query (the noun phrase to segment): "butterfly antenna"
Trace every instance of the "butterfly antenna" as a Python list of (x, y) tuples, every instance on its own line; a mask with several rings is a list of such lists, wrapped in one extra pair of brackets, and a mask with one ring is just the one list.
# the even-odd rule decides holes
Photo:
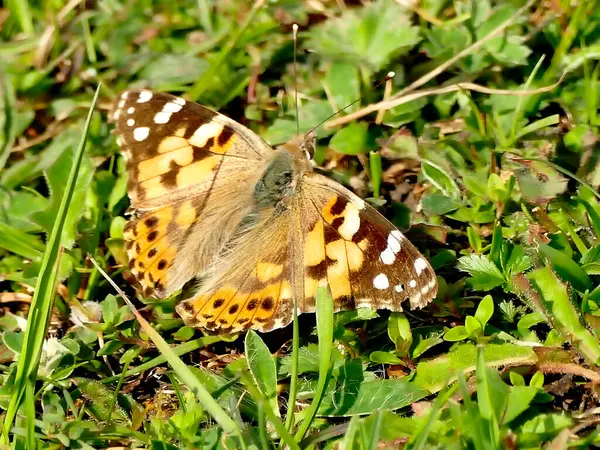
[[(329, 120), (337, 115), (355, 104), (361, 100), (361, 97), (360, 97), (330, 115), (315, 126), (310, 129), (304, 136), (308, 136), (319, 127)], [(395, 71), (389, 71), (386, 77), (374, 84), (373, 87), (376, 88), (380, 87), (384, 83), (391, 79), (395, 76)]]
[(293, 36), (293, 75), (294, 79), (295, 101), (296, 120), (297, 130), (297, 134), (300, 134), (299, 115), (298, 89), (297, 61), (297, 36), (298, 26), (295, 22), (292, 26)]

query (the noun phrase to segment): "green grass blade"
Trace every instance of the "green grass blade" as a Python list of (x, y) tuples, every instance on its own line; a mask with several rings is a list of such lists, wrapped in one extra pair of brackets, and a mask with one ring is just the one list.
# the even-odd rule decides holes
[(25, 258), (33, 260), (38, 260), (43, 256), (44, 246), (36, 239), (31, 235), (4, 223), (0, 223), (0, 247)]
[(275, 415), (280, 416), (277, 398), (277, 374), (275, 362), (268, 348), (260, 336), (252, 330), (248, 330), (245, 339), (245, 349), (246, 359), (250, 372), (254, 379), (256, 385), (260, 390), (269, 403), (264, 407), (270, 407)]
[(197, 101), (205, 91), (211, 87), (213, 78), (214, 78), (218, 69), (223, 63), (234, 48), (236, 44), (240, 39), (258, 12), (264, 4), (266, 0), (257, 0), (250, 11), (247, 15), (243, 23), (234, 33), (215, 59), (188, 92), (189, 98), (194, 101)]
[[(66, 221), (69, 205), (73, 196), (78, 173), (83, 157), (87, 135), (95, 105), (97, 101), (100, 89), (99, 85), (93, 98), (79, 146), (75, 153), (70, 173), (53, 228), (46, 247), (29, 313), (27, 329), (25, 333), (21, 354), (17, 366), (15, 381), (15, 388), (11, 396), (10, 402), (6, 412), (0, 444), (8, 445), (10, 430), (29, 384), (35, 384), (44, 340), (55, 293), (63, 227)], [(29, 397), (33, 400), (33, 395)]]
[(293, 317), (293, 335), (292, 342), (291, 365), (290, 382), (288, 402), (287, 413), (285, 423), (286, 429), (291, 433), (294, 423), (294, 416), (296, 401), (298, 390), (299, 364), (299, 353), (300, 345), (298, 317), (296, 303), (294, 300)]
[(267, 400), (256, 386), (247, 371), (242, 371), (240, 377), (249, 393), (258, 404), (262, 404), (262, 410), (277, 432), (285, 446), (292, 450), (299, 450), (300, 448), (294, 439), (284, 426), (279, 417), (275, 415), (271, 408), (265, 407)]
[[(449, 401), (459, 388), (459, 384), (455, 383), (439, 394), (435, 400), (428, 414), (427, 420), (422, 422), (411, 438), (411, 441), (414, 441), (413, 450), (418, 450), (426, 448), (427, 444), (428, 438), (434, 427), (434, 425), (438, 419), (444, 405)], [(449, 380), (443, 384), (448, 384)]]
[[(231, 342), (235, 340), (227, 337), (224, 335), (216, 335), (214, 336), (205, 336), (179, 345), (171, 348), (175, 355), (180, 356), (221, 341)], [(158, 366), (168, 361), (164, 355), (160, 355), (150, 360), (124, 372), (124, 376), (127, 377), (134, 376)], [(121, 375), (115, 375), (115, 376), (104, 378), (100, 381), (103, 383), (111, 383), (121, 377)]]
[(34, 34), (34, 28), (32, 16), (29, 6), (28, 0), (7, 0), (7, 4), (8, 8), (11, 13), (15, 18), (21, 29), (25, 34), (30, 35)]
[(295, 436), (297, 442), (302, 440), (309, 428), (315, 416), (322, 399), (330, 377), (330, 370), (333, 345), (333, 300), (329, 288), (320, 287), (317, 292), (316, 301), (317, 331), (319, 339), (319, 376), (313, 399)]
[(0, 71), (0, 171), (4, 168), (15, 140), (15, 136), (16, 132), (15, 128), (15, 95), (14, 88), (9, 78)]

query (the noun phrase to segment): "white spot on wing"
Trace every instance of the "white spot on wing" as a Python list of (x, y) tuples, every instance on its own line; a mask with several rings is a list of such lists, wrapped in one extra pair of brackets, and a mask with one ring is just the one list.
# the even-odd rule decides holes
[(377, 289), (381, 290), (386, 289), (389, 287), (389, 281), (386, 275), (384, 274), (378, 274), (373, 280), (373, 286)]
[(163, 111), (161, 111), (155, 115), (153, 121), (157, 124), (163, 124), (168, 123), (169, 119), (170, 121), (171, 114), (167, 112)]
[(173, 102), (179, 105), (183, 106), (187, 103), (186, 102), (183, 98), (179, 97), (175, 97), (177, 98), (173, 99)]
[(139, 96), (137, 102), (138, 103), (144, 103), (148, 101), (152, 98), (153, 94), (151, 91), (146, 90), (142, 90), (139, 94)]
[(399, 230), (394, 230), (388, 235), (387, 244), (389, 249), (395, 254), (396, 254), (400, 251), (401, 247), (400, 241), (398, 237), (394, 235), (394, 231), (395, 232)]
[(199, 147), (204, 147), (209, 139), (217, 136), (221, 133), (223, 129), (223, 125), (217, 122), (212, 122), (204, 124), (196, 129), (196, 130), (189, 140), (189, 144)]
[(148, 137), (149, 133), (149, 128), (147, 127), (137, 127), (139, 128), (135, 128), (133, 132), (133, 136), (136, 141), (142, 141), (144, 140)]
[(356, 198), (358, 199), (353, 199), (352, 202), (356, 206), (357, 206), (359, 210), (363, 210), (365, 208), (366, 204), (364, 200), (360, 198)]
[(394, 287), (395, 291), (399, 293), (403, 292), (404, 288), (403, 290), (403, 284), (401, 283), (399, 284)]
[(381, 260), (384, 264), (389, 265), (393, 264), (395, 260), (395, 255), (393, 251), (388, 247), (382, 252), (380, 256)]
[(396, 239), (400, 241), (405, 238), (404, 237), (404, 236), (399, 230), (395, 229), (393, 230), (392, 230), (390, 234), (396, 238)]
[(164, 105), (163, 110), (165, 112), (171, 113), (175, 113), (181, 110), (182, 109), (182, 105), (180, 105), (174, 102), (169, 102)]
[(135, 124), (135, 120), (132, 118), (131, 118), (127, 120), (127, 125), (129, 126), (133, 126)]
[(408, 284), (412, 288), (416, 287), (417, 283), (416, 280), (412, 279), (414, 280), (410, 280)]
[(135, 110), (136, 109), (132, 106), (128, 108), (127, 111), (128, 114), (132, 114)]
[(414, 265), (417, 275), (420, 275), (427, 267), (427, 262), (421, 257), (420, 257), (415, 260)]

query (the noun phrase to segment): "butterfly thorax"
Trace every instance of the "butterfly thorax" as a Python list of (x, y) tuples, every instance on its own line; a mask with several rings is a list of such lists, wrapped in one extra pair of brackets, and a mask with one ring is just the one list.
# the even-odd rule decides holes
[(300, 179), (304, 173), (312, 171), (312, 167), (306, 156), (305, 150), (292, 140), (276, 149), (273, 156), (255, 187), (254, 193), (254, 197), (259, 207), (264, 207), (289, 208), (291, 197), (294, 195)]

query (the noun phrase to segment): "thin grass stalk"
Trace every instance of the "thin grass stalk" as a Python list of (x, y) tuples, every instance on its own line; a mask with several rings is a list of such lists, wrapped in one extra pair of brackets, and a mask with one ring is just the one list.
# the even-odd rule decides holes
[(29, 6), (28, 0), (7, 0), (6, 5), (7, 3), (8, 8), (11, 13), (15, 18), (21, 29), (25, 34), (29, 35), (33, 35), (34, 31), (34, 28), (32, 16)]
[(290, 383), (288, 400), (287, 413), (285, 423), (286, 429), (291, 433), (294, 426), (294, 414), (298, 389), (299, 365), (299, 350), (300, 346), (299, 341), (299, 328), (297, 308), (297, 303), (294, 298), (293, 319), (293, 328), (292, 347), (291, 360)]
[(196, 82), (188, 92), (188, 97), (193, 101), (197, 101), (206, 90), (212, 86), (212, 81), (218, 69), (233, 49), (243, 34), (251, 23), (258, 12), (264, 4), (266, 0), (257, 0), (246, 17), (243, 23), (233, 34), (230, 39), (207, 69)]
[(319, 351), (319, 375), (317, 385), (312, 402), (305, 414), (305, 417), (295, 435), (296, 441), (301, 442), (313, 421), (319, 407), (331, 375), (331, 359), (333, 348), (333, 301), (329, 287), (321, 287), (317, 289), (316, 302), (316, 307), (317, 327)]
[(232, 420), (228, 413), (224, 410), (221, 407), (206, 388), (201, 384), (191, 371), (175, 353), (169, 345), (151, 325), (146, 320), (139, 312), (124, 293), (97, 263), (92, 257), (90, 260), (98, 270), (113, 287), (119, 295), (129, 307), (141, 326), (165, 358), (168, 363), (177, 374), (182, 382), (193, 392), (200, 403), (204, 408), (223, 429), (225, 433), (229, 434), (239, 439), (241, 445), (242, 435), (241, 431), (236, 422)]

